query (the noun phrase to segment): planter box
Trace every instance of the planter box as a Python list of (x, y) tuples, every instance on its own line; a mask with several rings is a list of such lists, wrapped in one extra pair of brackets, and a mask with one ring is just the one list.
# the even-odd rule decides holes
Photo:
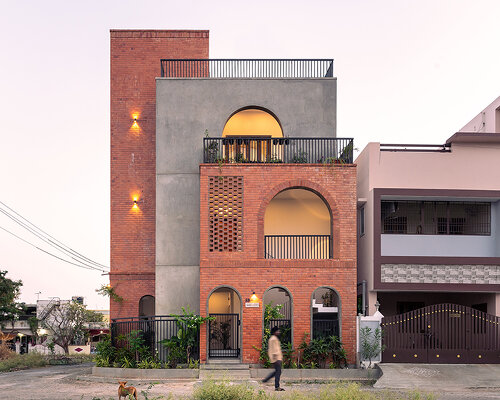
[(146, 369), (124, 368), (119, 368), (95, 367), (92, 368), (92, 375), (102, 377), (124, 379), (143, 379), (147, 380), (160, 379), (198, 379), (199, 375), (199, 369)]
[[(382, 375), (379, 368), (367, 370), (363, 369), (283, 369), (281, 377), (286, 380), (325, 380), (348, 381), (371, 381), (376, 380)], [(271, 368), (267, 369), (263, 368), (251, 368), (250, 371), (251, 378), (258, 379), (262, 379), (268, 375), (272, 370)]]

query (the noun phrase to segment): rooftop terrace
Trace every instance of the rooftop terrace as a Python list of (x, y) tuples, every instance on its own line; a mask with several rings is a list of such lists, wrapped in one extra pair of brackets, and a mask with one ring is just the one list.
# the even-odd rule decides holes
[(172, 78), (186, 77), (195, 78), (312, 78), (333, 78), (333, 59), (161, 59), (161, 77)]

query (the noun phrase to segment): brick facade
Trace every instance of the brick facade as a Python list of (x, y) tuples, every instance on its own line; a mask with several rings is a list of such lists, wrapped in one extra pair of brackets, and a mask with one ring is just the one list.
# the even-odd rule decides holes
[[(160, 58), (208, 58), (209, 32), (205, 31), (180, 30), (176, 31), (138, 30), (112, 30), (110, 43), (111, 71), (110, 105), (111, 151), (111, 261), (110, 283), (117, 293), (126, 300), (121, 304), (111, 301), (110, 308), (111, 318), (138, 316), (138, 302), (143, 295), (155, 295), (155, 208), (156, 184), (155, 180), (156, 162), (155, 133), (156, 105), (155, 78), (160, 76)], [(133, 201), (136, 197), (138, 201), (138, 208), (133, 207)], [(134, 116), (138, 120), (134, 124)]]
[[(342, 340), (347, 351), (350, 363), (355, 363), (356, 327), (355, 317), (356, 313), (356, 167), (352, 165), (321, 165), (271, 164), (229, 165), (217, 166), (205, 164), (200, 166), (200, 313), (205, 317), (208, 312), (208, 298), (213, 290), (224, 285), (233, 288), (239, 293), (244, 303), (254, 290), (260, 301), (260, 308), (246, 308), (243, 303), (241, 319), (242, 362), (255, 363), (258, 359), (258, 351), (253, 347), (261, 345), (263, 314), (262, 301), (266, 290), (275, 284), (288, 288), (293, 300), (293, 347), (298, 347), (305, 333), (311, 334), (311, 297), (316, 288), (326, 286), (335, 289), (340, 297), (340, 315)], [(276, 194), (287, 188), (308, 188), (320, 195), (330, 208), (332, 220), (333, 244), (333, 258), (317, 260), (281, 260), (264, 258), (264, 216), (267, 205)], [(234, 252), (209, 252), (209, 179), (215, 176), (243, 176), (243, 250)], [(201, 334), (201, 361), (205, 362), (207, 358), (207, 328), (203, 326)]]

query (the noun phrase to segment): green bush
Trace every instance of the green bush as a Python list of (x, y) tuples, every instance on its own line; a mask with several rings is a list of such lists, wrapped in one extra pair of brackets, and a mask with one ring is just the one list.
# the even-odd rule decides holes
[(203, 382), (200, 386), (196, 388), (193, 395), (190, 399), (196, 400), (274, 400), (278, 398), (288, 400), (434, 400), (435, 396), (431, 394), (427, 394), (416, 391), (405, 394), (401, 394), (393, 392), (374, 392), (363, 390), (359, 384), (355, 383), (339, 383), (335, 385), (329, 385), (317, 393), (293, 391), (285, 393), (279, 396), (267, 393), (261, 389), (258, 391), (246, 384), (232, 384), (226, 381), (209, 381)]
[(255, 392), (255, 390), (246, 384), (232, 384), (226, 381), (212, 381), (210, 380), (203, 382), (203, 384), (195, 389), (192, 398), (194, 400), (249, 400), (260, 399), (264, 400), (270, 397)]
[(4, 372), (25, 369), (40, 367), (47, 365), (47, 360), (45, 356), (39, 353), (31, 352), (31, 353), (19, 355), (17, 353), (15, 356), (3, 361), (0, 361), (0, 372)]

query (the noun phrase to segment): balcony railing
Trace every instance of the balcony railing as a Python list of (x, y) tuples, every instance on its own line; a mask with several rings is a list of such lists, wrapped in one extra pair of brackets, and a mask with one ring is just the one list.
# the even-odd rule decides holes
[(266, 138), (245, 136), (243, 137), (204, 138), (204, 163), (232, 162), (239, 163), (291, 163), (312, 164), (316, 163), (329, 164), (351, 164), (353, 160), (353, 138)]
[(265, 258), (270, 259), (330, 259), (332, 253), (331, 249), (332, 241), (330, 235), (265, 235)]
[(323, 78), (333, 77), (333, 59), (161, 59), (161, 77), (217, 78)]

